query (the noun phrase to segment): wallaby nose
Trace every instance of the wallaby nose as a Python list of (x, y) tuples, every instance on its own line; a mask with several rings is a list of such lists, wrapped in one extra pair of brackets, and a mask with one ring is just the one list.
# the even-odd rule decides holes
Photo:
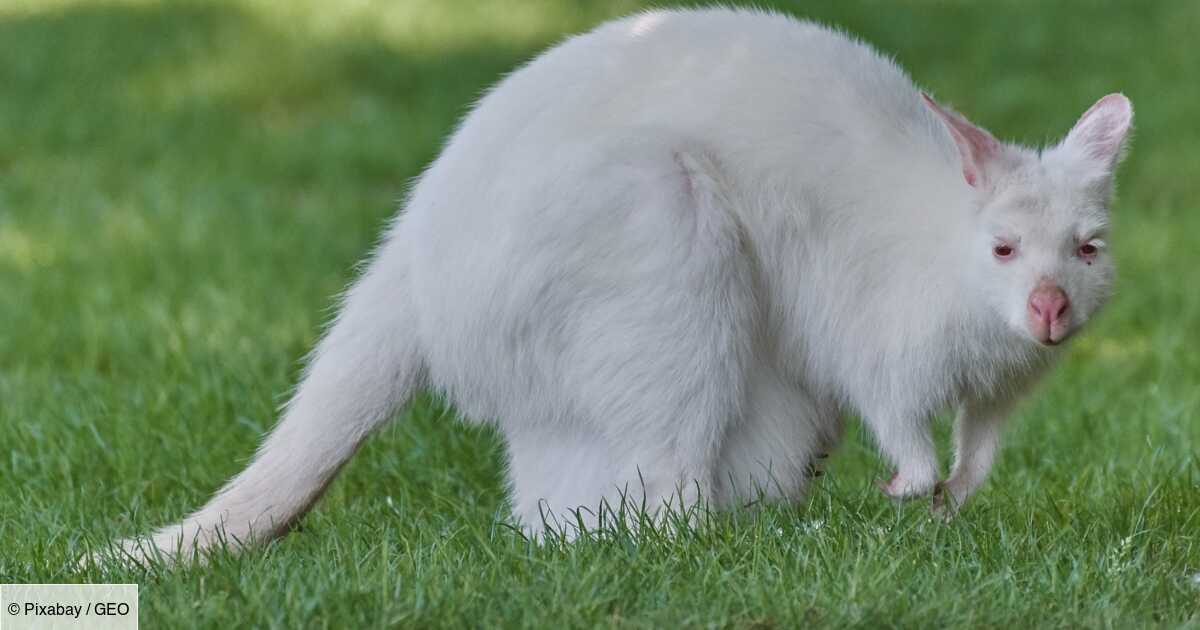
[(1070, 307), (1069, 300), (1065, 292), (1059, 287), (1055, 285), (1044, 284), (1037, 287), (1031, 294), (1029, 300), (1029, 308), (1034, 319), (1048, 326), (1062, 319)]

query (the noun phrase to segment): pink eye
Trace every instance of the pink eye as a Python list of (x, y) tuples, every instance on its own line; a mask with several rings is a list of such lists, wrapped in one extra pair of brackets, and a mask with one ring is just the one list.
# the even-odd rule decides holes
[(1014, 254), (1014, 250), (1012, 246), (1005, 244), (1001, 244), (994, 246), (993, 251), (994, 256), (1001, 259), (1006, 259), (1010, 257)]
[(1094, 257), (1099, 251), (1096, 245), (1089, 242), (1084, 244), (1079, 247), (1078, 252), (1080, 256), (1085, 258)]

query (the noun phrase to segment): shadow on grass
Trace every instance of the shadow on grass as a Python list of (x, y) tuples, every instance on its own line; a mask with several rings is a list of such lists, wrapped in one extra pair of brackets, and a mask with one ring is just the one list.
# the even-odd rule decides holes
[[(0, 355), (41, 357), (67, 369), (110, 363), (115, 338), (125, 334), (134, 342), (130, 358), (154, 351), (133, 335), (113, 330), (113, 315), (123, 312), (145, 320), (158, 310), (168, 333), (185, 331), (186, 310), (226, 313), (229, 336), (252, 325), (245, 305), (261, 304), (272, 291), (275, 304), (316, 317), (349, 277), (353, 263), (367, 251), (407, 184), (433, 156), (453, 123), (486, 85), (532, 52), (525, 47), (492, 42), (451, 49), (408, 49), (375, 37), (318, 37), (229, 4), (163, 3), (145, 6), (85, 5), (0, 17), (0, 284), (11, 289), (0, 296), (1, 325), (32, 333), (22, 341), (0, 336)], [(288, 307), (289, 294), (303, 294), (304, 305)], [(312, 340), (292, 341), (295, 357)], [(55, 322), (45, 322), (38, 313), (56, 313)]]
[[(257, 178), (281, 177), (302, 185), (328, 171), (351, 170), (360, 177), (384, 179), (395, 186), (398, 158), (410, 174), (430, 157), (440, 137), (483, 87), (530, 52), (518, 47), (506, 49), (491, 45), (470, 49), (405, 52), (371, 37), (318, 39), (282, 30), (233, 5), (166, 4), (150, 6), (85, 6), (0, 19), (0, 85), (6, 86), (0, 106), (0, 165), (11, 168), (15, 162), (71, 155), (103, 158), (126, 170), (173, 159), (182, 177), (253, 166)], [(405, 145), (381, 154), (348, 145), (361, 144), (377, 149), (380, 137)], [(367, 134), (364, 123), (384, 123)], [(347, 132), (336, 138), (338, 125)]]

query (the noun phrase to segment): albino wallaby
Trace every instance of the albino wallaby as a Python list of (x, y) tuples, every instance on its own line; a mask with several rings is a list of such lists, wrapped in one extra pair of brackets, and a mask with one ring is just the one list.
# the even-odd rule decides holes
[[(507, 441), (515, 518), (535, 536), (546, 523), (596, 525), (603, 507), (629, 502), (659, 515), (663, 507), (730, 506), (760, 496), (787, 500), (803, 495), (814, 459), (837, 444), (842, 413), (860, 414), (897, 473), (880, 486), (889, 497), (933, 496), (949, 512), (979, 488), (993, 462), (1002, 425), (1016, 398), (1050, 365), (1058, 348), (1106, 302), (1115, 271), (1105, 243), (1113, 175), (1132, 121), (1131, 103), (1119, 93), (1103, 97), (1086, 112), (1061, 143), (1041, 150), (1002, 143), (918, 90), (901, 69), (866, 45), (821, 26), (763, 12), (708, 9), (638, 13), (567, 40), (504, 79), (479, 102), (417, 184), (317, 349), (295, 394), (252, 462), (198, 511), (145, 542), (125, 541), (128, 553), (190, 554), (225, 541), (237, 547), (278, 536), (306, 512), (365, 438), (423, 386), (441, 391), (467, 417), (497, 424)], [(958, 408), (954, 469), (942, 483), (929, 418), (949, 405)]]

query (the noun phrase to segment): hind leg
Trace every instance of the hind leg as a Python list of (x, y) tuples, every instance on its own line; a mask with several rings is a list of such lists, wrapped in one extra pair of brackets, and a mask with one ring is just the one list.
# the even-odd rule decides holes
[[(511, 473), (517, 504), (517, 515), (527, 527), (539, 525), (544, 519), (551, 527), (567, 521), (593, 527), (620, 511), (630, 526), (637, 522), (627, 517), (642, 510), (652, 518), (660, 518), (670, 511), (685, 512), (697, 505), (707, 505), (714, 497), (716, 471), (722, 444), (734, 419), (741, 414), (742, 380), (706, 360), (696, 364), (666, 352), (656, 361), (641, 355), (614, 364), (621, 366), (621, 374), (607, 374), (602, 370), (588, 370), (594, 377), (582, 391), (591, 404), (588, 422), (522, 428), (508, 432), (511, 457)], [(703, 353), (695, 344), (686, 356), (695, 357)]]
[(669, 508), (685, 509), (699, 498), (695, 491), (698, 486), (709, 487), (696, 481), (684, 484), (691, 474), (670, 464), (638, 464), (651, 459), (615, 449), (608, 437), (586, 426), (572, 425), (515, 432), (508, 437), (510, 458), (509, 473), (513, 491), (514, 517), (523, 530), (535, 538), (548, 531), (575, 537), (581, 528), (591, 531), (610, 526), (623, 518), (627, 526), (635, 527), (642, 513), (653, 519)]
[(841, 436), (841, 423), (835, 406), (818, 401), (802, 389), (785, 381), (773, 369), (762, 367), (754, 373), (747, 402), (747, 413), (738, 425), (732, 428), (722, 450), (717, 475), (717, 504), (724, 506), (746, 505), (759, 499), (776, 500), (797, 500), (803, 497), (807, 486), (816, 474), (825, 457), (837, 446)]
[[(752, 265), (735, 218), (726, 208), (716, 165), (706, 154), (653, 146), (640, 156), (626, 145), (622, 158), (593, 176), (612, 179), (606, 189), (615, 195), (588, 199), (603, 220), (589, 229), (588, 237), (555, 264), (554, 277), (570, 279), (546, 285), (537, 297), (554, 320), (541, 319), (524, 327), (527, 338), (555, 331), (546, 353), (559, 367), (546, 387), (533, 390), (533, 396), (555, 401), (554, 411), (506, 425), (513, 452), (514, 483), (523, 520), (532, 520), (535, 497), (554, 499), (567, 506), (592, 506), (618, 492), (650, 513), (661, 514), (664, 507), (684, 509), (712, 498), (715, 469), (728, 428), (742, 416), (757, 316)], [(535, 458), (549, 452), (562, 466), (545, 466)], [(526, 432), (557, 442), (549, 450)]]
[(720, 441), (716, 437), (724, 433), (726, 415), (704, 417), (703, 402), (678, 414), (665, 414), (634, 428), (638, 415), (599, 429), (593, 423), (532, 427), (507, 432), (509, 451), (509, 476), (513, 489), (514, 515), (524, 529), (536, 537), (544, 528), (574, 536), (580, 527), (594, 529), (624, 519), (626, 525), (635, 527), (642, 514), (658, 520), (670, 511), (683, 514), (698, 504), (706, 505), (713, 499)]
[(530, 536), (537, 537), (545, 530), (575, 535), (580, 526), (593, 530), (602, 524), (601, 516), (607, 509), (618, 506), (627, 489), (616, 486), (619, 478), (615, 463), (617, 458), (606, 437), (586, 425), (573, 425), (522, 429), (507, 434), (509, 457), (509, 479), (512, 486), (514, 519)]
[(708, 154), (678, 150), (672, 152), (670, 162), (655, 161), (655, 167), (664, 169), (642, 193), (649, 204), (631, 218), (626, 262), (606, 290), (606, 301), (596, 303), (577, 323), (578, 338), (585, 340), (567, 388), (579, 392), (577, 407), (611, 444), (618, 484), (640, 490), (647, 510), (684, 509), (711, 501), (721, 448), (729, 429), (743, 416), (759, 317), (753, 264), (735, 216), (729, 212), (718, 166)]

